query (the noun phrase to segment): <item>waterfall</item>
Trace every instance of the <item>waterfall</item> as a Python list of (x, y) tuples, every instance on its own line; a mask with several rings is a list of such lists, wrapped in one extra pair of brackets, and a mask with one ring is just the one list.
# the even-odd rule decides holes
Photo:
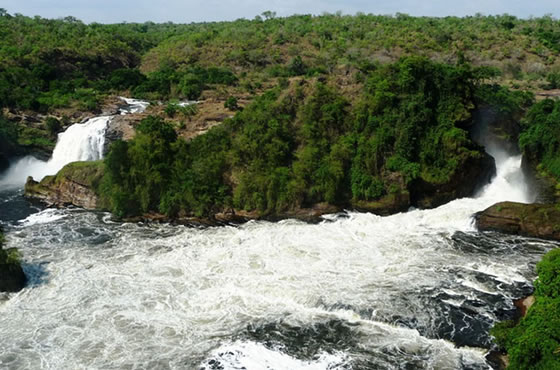
[(130, 113), (140, 113), (144, 111), (150, 103), (141, 100), (129, 98), (121, 97), (119, 98), (126, 102), (127, 106), (122, 108), (121, 107), (120, 114), (123, 115)]
[(63, 167), (70, 162), (79, 161), (88, 161), (101, 159), (105, 140), (105, 131), (112, 117), (110, 116), (102, 116), (89, 119), (86, 123), (72, 125), (65, 131), (58, 135), (58, 140), (51, 158), (47, 161), (41, 161), (32, 156), (27, 156), (15, 162), (8, 170), (0, 180), (0, 186), (5, 187), (18, 187), (24, 184), (28, 176), (32, 176), (35, 180), (39, 180), (48, 175), (54, 175)]
[(112, 117), (108, 116), (103, 116), (90, 119), (86, 123), (73, 125), (64, 132), (59, 135), (59, 138), (51, 159), (49, 160), (48, 164), (52, 169), (57, 171), (66, 164), (73, 161), (89, 161), (101, 159), (105, 142), (105, 131)]
[[(54, 175), (67, 164), (76, 161), (89, 161), (98, 160), (103, 157), (103, 150), (105, 143), (105, 133), (107, 128), (114, 116), (100, 116), (89, 119), (84, 123), (78, 123), (71, 126), (65, 131), (59, 134), (57, 142), (51, 158), (47, 161), (43, 161), (31, 156), (27, 156), (18, 160), (13, 163), (3, 176), (0, 177), (0, 188), (14, 188), (23, 186), (28, 176), (32, 176), (35, 180), (39, 181), (44, 177), (48, 175)], [(140, 100), (125, 98), (120, 98), (128, 104), (120, 110), (120, 114), (140, 113), (145, 110), (149, 103)]]

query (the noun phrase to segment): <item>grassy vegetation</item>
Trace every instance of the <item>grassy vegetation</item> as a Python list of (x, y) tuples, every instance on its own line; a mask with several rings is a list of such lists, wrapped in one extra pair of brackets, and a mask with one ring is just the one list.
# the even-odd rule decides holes
[(508, 351), (510, 363), (508, 369), (560, 369), (560, 248), (547, 253), (537, 267), (538, 278), (535, 282), (535, 302), (528, 311), (526, 316), (518, 323), (508, 321), (497, 324), (492, 331), (497, 343)]
[(4, 239), (3, 231), (0, 227), (0, 291), (16, 292), (20, 290), (25, 286), (26, 278), (21, 266), (21, 256), (16, 248), (3, 249)]
[(73, 162), (63, 167), (56, 175), (47, 176), (42, 180), (40, 184), (26, 184), (30, 191), (34, 191), (34, 187), (48, 186), (53, 186), (55, 187), (68, 180), (80, 184), (97, 192), (98, 192), (105, 172), (105, 166), (103, 160), (95, 161)]
[(19, 265), (21, 257), (17, 249), (13, 248), (8, 248), (10, 249), (0, 249), (0, 265)]

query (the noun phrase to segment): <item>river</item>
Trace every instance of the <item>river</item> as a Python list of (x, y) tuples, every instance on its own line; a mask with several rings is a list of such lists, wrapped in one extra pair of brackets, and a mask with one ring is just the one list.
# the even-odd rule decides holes
[[(533, 201), (520, 170), (520, 156), (507, 156), (495, 151), (497, 177), (475, 197), (459, 199), (433, 210), (413, 210), (387, 217), (351, 212), (325, 216), (323, 222), (312, 225), (290, 219), (275, 223), (260, 221), (240, 225), (202, 228), (170, 225), (114, 222), (109, 214), (78, 209), (47, 209), (23, 199), (21, 187), (23, 166), (0, 179), (0, 221), (6, 230), (7, 245), (21, 249), (29, 284), (21, 293), (0, 295), (0, 367), (12, 369), (430, 369), (489, 369), (486, 354), (491, 345), (488, 329), (497, 321), (513, 316), (512, 301), (531, 293), (535, 263), (556, 244), (542, 240), (491, 233), (480, 233), (474, 228), (472, 214), (500, 200)], [(51, 162), (59, 151), (74, 149), (57, 166), (80, 151), (86, 159), (97, 159), (99, 131), (91, 129), (86, 143), (98, 143), (88, 148), (61, 135)]]

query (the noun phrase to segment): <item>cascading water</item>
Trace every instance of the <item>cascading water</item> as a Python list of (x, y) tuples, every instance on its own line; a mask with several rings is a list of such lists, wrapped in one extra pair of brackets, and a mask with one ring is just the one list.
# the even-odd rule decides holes
[(28, 176), (32, 176), (35, 180), (41, 180), (44, 176), (56, 174), (62, 167), (71, 162), (97, 160), (101, 158), (105, 141), (105, 130), (112, 117), (110, 116), (103, 116), (90, 119), (82, 124), (75, 124), (71, 126), (65, 131), (59, 134), (57, 143), (50, 161), (42, 161), (30, 156), (25, 157), (14, 163), (0, 179), (0, 187), (5, 187), (9, 186), (18, 187), (22, 186), (25, 182)]
[(149, 103), (145, 101), (129, 98), (121, 97), (119, 98), (126, 102), (127, 106), (121, 108), (120, 110), (120, 114), (123, 115), (131, 113), (140, 113), (142, 112), (148, 107)]
[(472, 225), (472, 214), (500, 200), (531, 201), (524, 188), (519, 156), (497, 159), (497, 176), (477, 197), (456, 200), (434, 210), (416, 210), (387, 217), (361, 213), (348, 213), (326, 217), (324, 222), (313, 225), (291, 220), (274, 223), (253, 221), (238, 227), (197, 228), (156, 224), (114, 223), (109, 214), (72, 210), (46, 210), (19, 221), (6, 223), (8, 243), (22, 250), (30, 286), (0, 304), (0, 366), (12, 369), (134, 368), (139, 369), (395, 369), (487, 369), (485, 354), (491, 345), (488, 330), (492, 323), (512, 316), (512, 300), (530, 293), (535, 261), (556, 244), (540, 240), (477, 232)]
[[(32, 176), (35, 180), (40, 181), (44, 176), (56, 174), (59, 170), (67, 164), (76, 161), (89, 161), (101, 159), (103, 155), (103, 150), (105, 143), (105, 132), (113, 116), (101, 116), (92, 118), (83, 123), (74, 124), (65, 131), (59, 134), (56, 146), (51, 157), (48, 161), (41, 161), (32, 156), (28, 156), (18, 160), (0, 177), (0, 188), (6, 188), (21, 187), (25, 182), (28, 176)], [(120, 110), (120, 114), (139, 113), (146, 109), (148, 103), (140, 100), (125, 98), (121, 98), (128, 104)]]

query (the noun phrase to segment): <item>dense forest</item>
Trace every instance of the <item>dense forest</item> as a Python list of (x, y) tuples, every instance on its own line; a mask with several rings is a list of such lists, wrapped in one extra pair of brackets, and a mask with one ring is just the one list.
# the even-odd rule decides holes
[(353, 16), (330, 15), (318, 16), (302, 15), (276, 19), (273, 13), (267, 13), (265, 19), (180, 25), (147, 23), (106, 25), (94, 23), (87, 25), (72, 17), (55, 20), (11, 14), (2, 9), (0, 15), (0, 100), (2, 106), (46, 111), (75, 104), (82, 109), (94, 109), (101, 96), (107, 92), (129, 90), (139, 97), (165, 98), (170, 96), (196, 98), (199, 89), (218, 84), (237, 84), (252, 93), (280, 77), (326, 75), (339, 78), (359, 79), (359, 72), (373, 63), (394, 62), (404, 56), (423, 56), (438, 62), (453, 63), (465, 59), (477, 66), (490, 66), (502, 71), (500, 79), (516, 87), (557, 86), (560, 82), (560, 23), (551, 17), (522, 20), (512, 16), (420, 18), (399, 14), (395, 16), (380, 16), (360, 14)]
[[(388, 208), (388, 212), (403, 210), (425, 198), (430, 198), (430, 188), (438, 188), (439, 197), (446, 187), (456, 188), (471, 167), (479, 169), (487, 158), (480, 147), (470, 140), (467, 129), (472, 123), (472, 113), (477, 105), (503, 94), (515, 100), (531, 100), (522, 93), (505, 93), (497, 86), (481, 85), (480, 81), (491, 76), (494, 71), (487, 68), (473, 68), (467, 64), (455, 66), (435, 63), (421, 57), (407, 57), (394, 64), (372, 66), (365, 75), (363, 89), (356, 94), (353, 104), (337, 88), (318, 79), (298, 80), (269, 90), (229, 121), (188, 142), (178, 138), (172, 125), (155, 116), (147, 117), (137, 128), (137, 136), (129, 142), (115, 142), (105, 162), (108, 177), (100, 183), (99, 192), (109, 197), (109, 207), (116, 215), (129, 216), (155, 211), (175, 217), (179, 214), (211, 217), (230, 208), (272, 215), (296, 208), (307, 208), (320, 203), (377, 210)], [(454, 189), (445, 199), (425, 199), (432, 207), (459, 195)]]

